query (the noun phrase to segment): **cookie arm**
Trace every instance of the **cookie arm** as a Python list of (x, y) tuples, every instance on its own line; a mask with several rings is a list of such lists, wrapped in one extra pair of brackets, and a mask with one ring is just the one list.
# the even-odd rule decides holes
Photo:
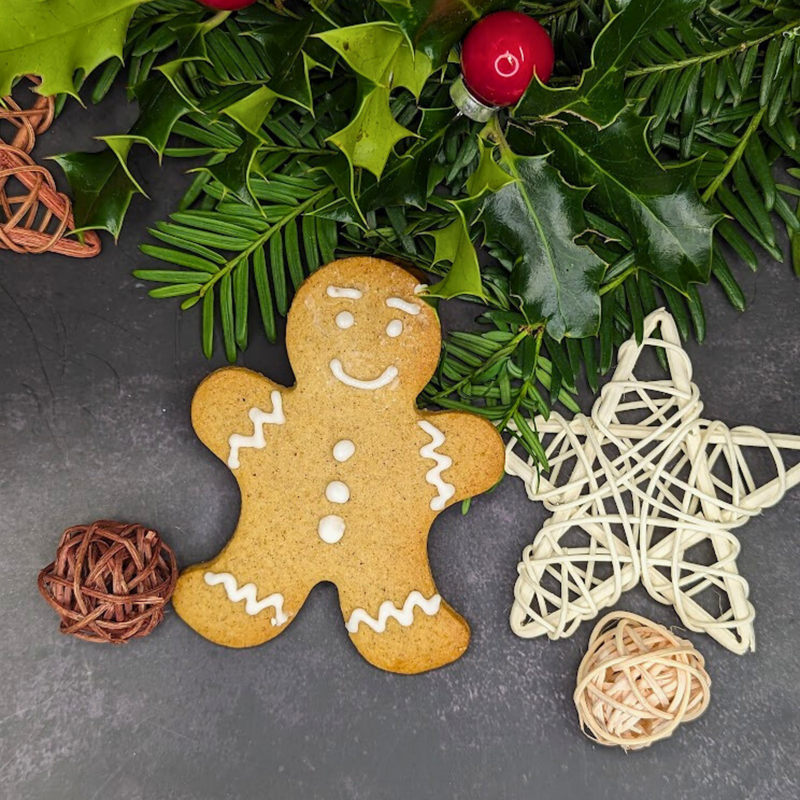
[(502, 439), (492, 424), (483, 418), (473, 414), (458, 412), (440, 412), (422, 415), (421, 420), (430, 424), (444, 436), (444, 441), (437, 447), (429, 431), (424, 437), (428, 448), (435, 448), (435, 452), (452, 459), (452, 464), (441, 472), (441, 479), (455, 488), (455, 494), (446, 502), (447, 506), (489, 490), (502, 478), (505, 461), (505, 449)]
[(214, 371), (200, 383), (193, 398), (191, 410), (192, 424), (199, 438), (218, 458), (228, 463), (231, 456), (231, 446), (230, 439), (232, 435), (252, 436), (256, 427), (250, 415), (251, 409), (258, 409), (266, 414), (282, 414), (282, 397), (287, 390), (258, 373), (244, 368), (236, 367), (227, 367)]

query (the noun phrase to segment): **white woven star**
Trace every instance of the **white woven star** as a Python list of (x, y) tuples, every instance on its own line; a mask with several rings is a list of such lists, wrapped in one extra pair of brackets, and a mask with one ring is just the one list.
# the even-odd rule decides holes
[[(528, 638), (545, 634), (554, 639), (570, 636), (582, 621), (594, 617), (640, 581), (655, 599), (673, 607), (688, 630), (707, 633), (736, 654), (754, 649), (753, 608), (748, 599), (749, 587), (735, 565), (741, 545), (731, 531), (781, 499), (787, 488), (800, 482), (800, 464), (787, 471), (778, 448), (800, 449), (800, 437), (766, 433), (754, 427), (727, 428), (722, 422), (701, 419), (702, 407), (688, 356), (682, 348), (673, 318), (661, 309), (646, 317), (642, 346), (630, 339), (620, 347), (617, 369), (595, 403), (590, 418), (579, 414), (570, 423), (558, 414), (535, 422), (546, 449), (552, 471), (538, 475), (534, 466), (514, 453), (515, 439), (508, 445), (506, 471), (523, 479), (529, 496), (554, 512), (521, 556), (510, 625), (517, 635)], [(664, 380), (640, 380), (633, 374), (643, 350), (649, 347), (665, 350), (670, 376)], [(772, 478), (758, 485), (748, 464), (757, 449), (767, 454)], [(660, 339), (652, 336), (660, 326)]]

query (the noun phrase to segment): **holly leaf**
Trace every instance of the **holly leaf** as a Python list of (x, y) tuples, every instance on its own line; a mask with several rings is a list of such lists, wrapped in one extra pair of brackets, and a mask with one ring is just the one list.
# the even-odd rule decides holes
[(495, 146), (485, 144), (484, 139), (478, 138), (479, 158), (478, 166), (466, 182), (467, 193), (472, 197), (477, 197), (486, 192), (496, 192), (515, 180), (507, 171), (503, 170), (494, 158)]
[(396, 25), (382, 22), (375, 22), (335, 29), (317, 34), (319, 38), (337, 52), (353, 71), (375, 84), (390, 88), (405, 87), (417, 97), (432, 71), (431, 60), (425, 55), (414, 51)]
[(254, 198), (251, 186), (251, 176), (257, 165), (257, 159), (260, 140), (248, 132), (244, 138), (243, 143), (233, 152), (228, 155), (219, 163), (199, 168), (198, 171), (207, 171), (241, 202), (255, 208), (259, 208), (258, 204)]
[(537, 133), (546, 148), (553, 151), (563, 174), (569, 181), (583, 185), (594, 185), (587, 202), (600, 213), (607, 215), (627, 230), (636, 246), (640, 266), (683, 293), (688, 292), (690, 283), (708, 283), (711, 267), (713, 228), (722, 217), (708, 209), (700, 198), (696, 188), (697, 163), (667, 168), (662, 167), (649, 148), (646, 136), (647, 122), (629, 109), (609, 127), (599, 130), (592, 124), (575, 120), (564, 126), (537, 126)]
[(278, 97), (269, 87), (260, 87), (244, 97), (223, 109), (222, 113), (228, 116), (236, 122), (245, 130), (255, 136), (259, 136), (262, 126)]
[(161, 159), (175, 124), (186, 114), (194, 109), (193, 104), (179, 92), (170, 80), (160, 75), (137, 85), (134, 90), (134, 94), (139, 104), (140, 116), (128, 134), (98, 137), (102, 141), (108, 142), (112, 140), (136, 142), (149, 146)]
[[(140, 115), (128, 134), (99, 137), (110, 149), (95, 153), (76, 153), (59, 156), (55, 159), (64, 170), (75, 197), (74, 210), (76, 225), (83, 230), (93, 229), (108, 230), (116, 239), (120, 234), (133, 194), (146, 194), (132, 176), (127, 163), (132, 146), (137, 143), (145, 144), (161, 158), (176, 122), (195, 106), (179, 88), (177, 77), (183, 63), (207, 59), (204, 36), (213, 25), (213, 19), (204, 23), (183, 25), (176, 30), (179, 49), (177, 58), (158, 68), (160, 74), (138, 85), (134, 91), (140, 105)], [(86, 175), (80, 175), (80, 169), (85, 169)]]
[(450, 270), (442, 280), (428, 289), (426, 294), (434, 297), (451, 298), (463, 295), (471, 295), (481, 299), (486, 299), (482, 285), (479, 264), (476, 251), (471, 239), (466, 210), (462, 201), (455, 201), (450, 203), (458, 216), (444, 228), (425, 233), (433, 238), (435, 244), (432, 265), (446, 261), (451, 263)]
[(275, 96), (291, 101), (308, 110), (312, 110), (312, 95), (308, 70), (316, 63), (304, 51), (313, 27), (315, 15), (310, 14), (298, 19), (272, 12), (264, 8), (260, 8), (257, 18), (261, 26), (247, 33), (262, 45), (262, 52), (271, 76), (266, 86)]
[(121, 59), (127, 29), (136, 7), (150, 0), (38, 0), (2, 0), (2, 21), (0, 25), (0, 97), (9, 94), (14, 80), (21, 75), (34, 74), (41, 77), (42, 83), (38, 90), (43, 96), (64, 93), (76, 96), (73, 79), (75, 73), (79, 68), (88, 74), (105, 61), (113, 57)]
[(548, 118), (564, 112), (579, 116), (601, 127), (611, 124), (625, 108), (623, 85), (626, 67), (641, 41), (658, 31), (687, 19), (704, 0), (630, 0), (625, 7), (611, 18), (597, 38), (592, 49), (591, 66), (584, 71), (577, 87), (553, 88), (544, 85), (535, 77), (525, 94), (514, 110), (514, 115), (521, 118)]
[(575, 243), (574, 239), (588, 228), (582, 204), (589, 190), (568, 185), (554, 168), (548, 164), (546, 156), (520, 156), (506, 149), (501, 158), (502, 165), (515, 180), (486, 198), (482, 216), (487, 240), (505, 247), (515, 258), (510, 280), (511, 293), (519, 298), (524, 314), (531, 324), (545, 323), (549, 334), (558, 341), (564, 336), (579, 338), (595, 335), (599, 326), (600, 307), (599, 286), (604, 270), (604, 262), (588, 248)]
[(362, 167), (367, 169), (379, 178), (395, 145), (402, 139), (415, 134), (395, 121), (389, 105), (389, 88), (367, 85), (362, 87), (359, 109), (351, 123), (327, 139), (339, 148), (347, 157), (353, 167)]
[(417, 97), (432, 70), (431, 61), (423, 54), (414, 52), (397, 26), (385, 23), (369, 23), (319, 33), (318, 37), (338, 53), (359, 77), (359, 102), (357, 114), (345, 128), (327, 138), (345, 153), (352, 167), (363, 167), (379, 178), (395, 145), (403, 138), (417, 135), (395, 121), (390, 108), (391, 91), (396, 87), (405, 87)]
[(517, 0), (377, 0), (398, 25), (414, 49), (423, 53), (437, 66), (442, 65), (446, 60), (450, 51), (463, 37), (469, 28), (479, 19), (489, 13), (515, 6)]
[(416, 143), (402, 156), (394, 156), (383, 173), (380, 180), (369, 180), (365, 177), (361, 183), (362, 188), (358, 203), (365, 213), (379, 208), (410, 205), (422, 209), (426, 209), (429, 192), (429, 183), (431, 168), (441, 147), (443, 139), (450, 123), (455, 115), (455, 108), (429, 109), (423, 111), (423, 121), (418, 132), (422, 139)]
[(74, 196), (74, 210), (76, 225), (82, 230), (97, 229), (109, 231), (116, 239), (120, 234), (133, 194), (146, 194), (131, 175), (127, 162), (132, 146), (137, 143), (145, 144), (161, 158), (175, 123), (192, 107), (166, 77), (155, 77), (139, 85), (135, 91), (140, 103), (140, 116), (128, 134), (97, 137), (107, 145), (107, 150), (94, 153), (75, 153), (59, 156), (55, 159), (64, 170)]
[(77, 231), (94, 230), (106, 230), (117, 240), (133, 194), (146, 194), (127, 168), (127, 158), (132, 141), (110, 141), (108, 149), (95, 153), (72, 153), (53, 157), (63, 170), (69, 182), (74, 199), (73, 210)]

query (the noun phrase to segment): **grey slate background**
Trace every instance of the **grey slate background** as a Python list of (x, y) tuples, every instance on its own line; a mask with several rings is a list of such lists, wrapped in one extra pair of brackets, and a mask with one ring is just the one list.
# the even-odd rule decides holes
[[(36, 572), (51, 559), (62, 528), (102, 517), (141, 521), (162, 531), (184, 565), (212, 556), (225, 543), (237, 519), (239, 500), (233, 476), (197, 441), (189, 425), (189, 402), (196, 384), (213, 366), (200, 355), (197, 313), (182, 316), (175, 301), (152, 301), (129, 272), (143, 261), (136, 248), (147, 226), (172, 211), (186, 181), (172, 163), (160, 171), (148, 157), (139, 160), (146, 170), (154, 202), (135, 201), (122, 241), (91, 262), (0, 255), (0, 797), (23, 800), (162, 800), (222, 798), (412, 800), (471, 798), (662, 800), (678, 798), (796, 800), (800, 792), (800, 488), (741, 530), (740, 569), (750, 582), (757, 615), (758, 651), (739, 658), (701, 635), (689, 635), (706, 656), (713, 683), (711, 708), (704, 717), (648, 751), (627, 755), (591, 744), (579, 731), (570, 695), (590, 624), (568, 641), (520, 640), (507, 627), (517, 561), (544, 518), (542, 508), (527, 501), (521, 484), (507, 479), (495, 493), (476, 502), (467, 518), (451, 508), (434, 525), (429, 551), (442, 594), (472, 622), (473, 642), (462, 660), (440, 671), (412, 678), (380, 673), (359, 658), (347, 639), (331, 585), (317, 588), (289, 633), (260, 648), (236, 652), (210, 645), (170, 613), (152, 637), (115, 649), (61, 637), (55, 615), (37, 595)], [(800, 285), (788, 266), (766, 262), (757, 276), (738, 268), (750, 307), (744, 316), (735, 313), (716, 289), (707, 289), (709, 340), (688, 345), (708, 416), (733, 424), (759, 424), (764, 429), (799, 433)], [(89, 148), (91, 135), (122, 130), (132, 110), (113, 100), (90, 114), (73, 105), (40, 144), (40, 154)], [(283, 382), (291, 377), (284, 349), (256, 338), (242, 362)], [(635, 590), (619, 603), (669, 625), (677, 622), (674, 613)], [(473, 312), (464, 306), (447, 309), (445, 325), (465, 325)]]

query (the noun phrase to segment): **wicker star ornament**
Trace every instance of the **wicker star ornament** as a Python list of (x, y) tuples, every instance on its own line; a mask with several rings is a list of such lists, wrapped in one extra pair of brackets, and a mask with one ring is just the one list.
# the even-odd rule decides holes
[[(780, 449), (800, 451), (800, 436), (769, 434), (752, 426), (729, 429), (723, 422), (705, 420), (697, 386), (692, 381), (692, 366), (671, 316), (662, 308), (645, 318), (643, 343), (630, 339), (620, 347), (617, 369), (595, 403), (590, 416), (578, 415), (570, 421), (557, 414), (534, 421), (545, 446), (551, 470), (540, 474), (531, 461), (518, 456), (513, 438), (507, 448), (506, 472), (524, 480), (529, 499), (541, 501), (553, 513), (524, 552), (519, 565), (510, 625), (517, 635), (527, 638), (546, 635), (553, 639), (569, 637), (583, 621), (594, 617), (641, 581), (654, 599), (673, 607), (687, 629), (708, 634), (736, 654), (754, 650), (753, 609), (746, 580), (739, 573), (736, 560), (741, 548), (733, 530), (781, 499), (787, 489), (800, 482), (800, 464), (786, 468)], [(642, 352), (655, 348), (664, 349), (669, 375), (652, 381), (638, 378), (634, 371), (645, 369)]]

